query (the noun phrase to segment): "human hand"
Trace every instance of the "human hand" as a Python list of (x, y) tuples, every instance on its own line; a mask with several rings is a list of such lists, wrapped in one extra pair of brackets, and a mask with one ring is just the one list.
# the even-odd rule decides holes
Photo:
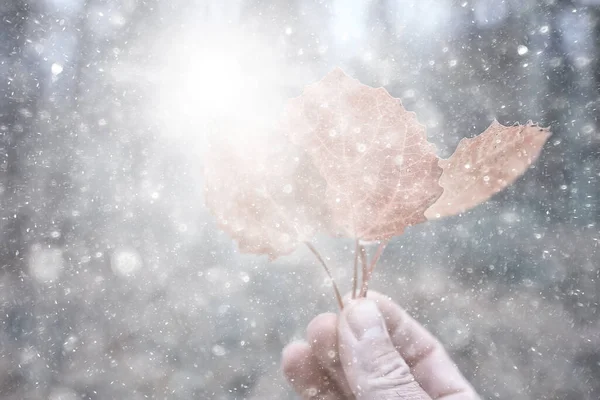
[(286, 377), (297, 393), (304, 399), (339, 400), (363, 399), (374, 400), (402, 399), (419, 400), (441, 399), (446, 400), (475, 400), (479, 397), (454, 364), (439, 341), (403, 309), (386, 296), (370, 291), (367, 299), (350, 300), (339, 316), (332, 313), (321, 314), (312, 320), (307, 329), (307, 342), (299, 341), (289, 344), (283, 351), (282, 366)]

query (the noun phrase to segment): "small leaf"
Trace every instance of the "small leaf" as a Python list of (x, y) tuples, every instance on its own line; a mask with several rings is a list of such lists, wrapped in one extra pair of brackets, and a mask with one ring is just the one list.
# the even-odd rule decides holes
[(336, 69), (319, 82), (307, 87), (302, 95), (290, 101), (283, 124), (293, 142), (307, 151), (327, 183), (326, 201), (332, 213), (332, 233), (367, 240), (385, 239), (402, 233), (406, 227), (425, 221), (424, 211), (443, 193), (437, 181), (442, 173), (433, 145), (427, 141), (424, 126), (418, 123), (415, 114), (404, 109), (399, 100), (394, 98), (383, 88), (371, 88), (349, 77), (340, 69)]
[(305, 154), (286, 140), (285, 136), (277, 131), (271, 134), (263, 135), (230, 136), (224, 135), (211, 137), (205, 163), (206, 203), (216, 217), (220, 227), (239, 242), (240, 251), (248, 253), (267, 254), (272, 259), (292, 252), (298, 243), (311, 239), (328, 219), (323, 202), (325, 183), (316, 170), (309, 162)]
[(532, 124), (511, 126), (504, 126), (495, 121), (481, 134), (471, 139), (462, 139), (453, 155), (446, 160), (440, 160), (439, 164), (444, 170), (439, 182), (444, 189), (442, 196), (427, 210), (426, 215), (428, 219), (432, 219), (459, 214), (483, 202), (515, 181), (538, 157), (544, 144), (550, 135), (550, 131)]

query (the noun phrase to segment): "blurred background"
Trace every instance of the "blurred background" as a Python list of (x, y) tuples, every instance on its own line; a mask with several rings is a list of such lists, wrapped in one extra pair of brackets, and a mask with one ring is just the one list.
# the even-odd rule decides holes
[[(279, 369), (280, 352), (287, 342), (303, 336), (306, 324), (319, 312), (337, 310), (329, 281), (305, 249), (270, 264), (265, 257), (241, 255), (230, 238), (218, 230), (203, 201), (202, 154), (206, 134), (244, 135), (243, 130), (221, 130), (220, 123), (242, 117), (274, 118), (286, 97), (299, 95), (304, 86), (318, 80), (336, 66), (371, 86), (383, 86), (418, 115), (443, 157), (451, 153), (460, 139), (481, 133), (495, 117), (503, 124), (533, 120), (554, 131), (538, 162), (514, 186), (466, 214), (417, 226), (390, 242), (370, 286), (393, 297), (443, 341), (463, 371), (485, 399), (600, 399), (600, 259), (598, 251), (600, 144), (600, 3), (596, 0), (370, 0), (305, 1), (215, 0), (3, 0), (0, 9), (0, 391), (1, 399), (294, 399)], [(320, 237), (315, 246), (325, 255), (343, 291), (349, 290), (353, 242)]]

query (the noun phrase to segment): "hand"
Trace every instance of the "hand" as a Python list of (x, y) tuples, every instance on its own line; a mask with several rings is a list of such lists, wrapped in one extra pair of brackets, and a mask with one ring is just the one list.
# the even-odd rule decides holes
[(300, 341), (289, 344), (283, 351), (282, 366), (286, 377), (297, 393), (304, 399), (339, 400), (358, 399), (378, 400), (399, 399), (422, 400), (438, 399), (449, 400), (476, 400), (478, 396), (456, 367), (439, 341), (404, 310), (387, 297), (370, 291), (367, 299), (349, 300), (339, 317), (332, 313), (321, 314), (312, 320), (307, 329), (308, 342)]

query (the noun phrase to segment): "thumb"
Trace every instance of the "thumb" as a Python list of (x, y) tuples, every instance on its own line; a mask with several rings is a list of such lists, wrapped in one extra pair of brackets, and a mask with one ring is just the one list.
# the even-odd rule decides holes
[(407, 364), (394, 347), (390, 337), (383, 317), (376, 304), (372, 300), (360, 299), (352, 302), (345, 307), (340, 317), (338, 327), (339, 353), (341, 362), (350, 387), (358, 399), (370, 399), (374, 400), (395, 399), (426, 400), (432, 400), (414, 379)]

